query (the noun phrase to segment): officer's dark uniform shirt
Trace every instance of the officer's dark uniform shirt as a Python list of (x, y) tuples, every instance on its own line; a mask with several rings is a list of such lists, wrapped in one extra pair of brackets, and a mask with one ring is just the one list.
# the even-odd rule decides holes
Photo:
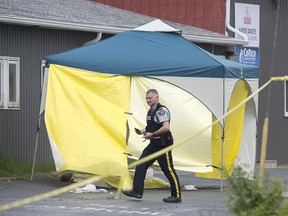
[[(147, 114), (147, 121), (146, 132), (154, 132), (161, 128), (163, 124), (163, 122), (170, 122), (170, 114), (169, 109), (159, 103), (157, 103), (157, 104), (150, 108)], [(170, 131), (168, 131), (163, 134), (156, 136), (153, 137), (150, 141), (150, 143), (160, 148), (166, 147), (172, 144), (173, 144), (173, 137)]]
[[(155, 121), (153, 122), (160, 123), (168, 121), (169, 123), (170, 119), (170, 114), (167, 108), (165, 107), (160, 107), (156, 113), (153, 120)], [(155, 105), (154, 106), (150, 108), (152, 112), (157, 108), (157, 104)], [(147, 120), (149, 120), (148, 118)]]

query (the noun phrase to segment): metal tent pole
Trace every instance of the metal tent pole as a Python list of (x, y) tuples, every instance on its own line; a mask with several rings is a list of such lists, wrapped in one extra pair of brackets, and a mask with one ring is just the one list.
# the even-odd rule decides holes
[(37, 131), (35, 143), (34, 155), (33, 160), (32, 170), (31, 177), (31, 181), (33, 180), (35, 167), (36, 155), (37, 154), (38, 142), (40, 128), (41, 120), (41, 116), (43, 115), (40, 115), (38, 121)]
[(41, 98), (39, 110), (37, 130), (36, 138), (35, 142), (35, 146), (33, 162), (32, 169), (31, 178), (31, 182), (33, 179), (35, 166), (37, 150), (38, 146), (39, 133), (40, 129), (42, 114), (44, 113), (45, 107), (47, 90), (48, 80), (48, 72), (49, 72), (48, 68), (45, 67), (45, 61), (42, 62), (41, 70), (42, 68), (41, 72), (42, 76), (41, 77), (42, 84), (41, 88), (42, 88), (40, 99)]

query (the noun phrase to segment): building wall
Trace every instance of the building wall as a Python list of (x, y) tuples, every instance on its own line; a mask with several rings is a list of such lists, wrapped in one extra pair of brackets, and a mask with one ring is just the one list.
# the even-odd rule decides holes
[[(3, 24), (0, 23), (0, 56), (20, 57), (20, 110), (0, 110), (0, 150), (7, 156), (15, 159), (19, 161), (32, 162), (34, 153), (40, 101), (41, 83), (41, 60), (44, 60), (47, 55), (53, 54), (81, 46), (86, 42), (95, 39), (97, 33), (92, 33), (72, 31), (50, 30), (41, 28)], [(39, 137), (39, 143), (37, 155), (37, 161), (47, 161), (51, 160), (51, 151), (44, 123), (42, 119)], [(104, 34), (102, 38), (106, 37)]]
[[(232, 10), (231, 11), (231, 20), (234, 20), (234, 2), (250, 4), (256, 4), (260, 5), (260, 87), (269, 80), (271, 76), (283, 76), (288, 75), (287, 58), (288, 42), (287, 38), (288, 32), (288, 1), (283, 0), (279, 1), (275, 0), (239, 0), (235, 1), (231, 1)], [(270, 86), (271, 94), (269, 104), (267, 105), (269, 87), (267, 88), (259, 94), (258, 134), (257, 151), (257, 160), (260, 160), (260, 156), (262, 137), (263, 123), (266, 116), (267, 118), (266, 112), (268, 112), (269, 122), (268, 142), (267, 151), (267, 160), (277, 160), (277, 165), (288, 165), (288, 159), (287, 155), (288, 151), (288, 118), (284, 116), (284, 82), (272, 82)], [(276, 19), (277, 9), (273, 6), (275, 6), (274, 2), (280, 2), (279, 19), (278, 23), (276, 23)], [(276, 36), (276, 40), (275, 55), (273, 55), (273, 48), (275, 37), (275, 28), (278, 24), (278, 30)]]
[(225, 32), (225, 0), (92, 0), (96, 2), (101, 3), (122, 9), (131, 11), (150, 16), (183, 24), (190, 25), (196, 27), (205, 29), (224, 34)]

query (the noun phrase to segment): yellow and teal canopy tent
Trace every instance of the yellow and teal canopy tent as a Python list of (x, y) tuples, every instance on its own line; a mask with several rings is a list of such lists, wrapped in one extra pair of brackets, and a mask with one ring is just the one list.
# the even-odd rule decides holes
[(182, 144), (177, 148), (173, 150), (175, 169), (196, 172), (199, 176), (213, 178), (220, 178), (220, 172), (218, 168), (223, 168), (228, 176), (234, 164), (245, 164), (249, 169), (253, 169), (255, 164), (257, 111), (257, 98), (243, 106), (234, 113), (193, 139), (193, 134), (209, 125), (216, 119), (220, 117), (258, 88), (258, 68), (222, 59), (208, 53), (181, 36), (178, 31), (171, 28), (164, 30), (167, 26), (157, 20), (157, 26), (148, 24), (141, 28), (121, 33), (92, 45), (82, 47), (46, 57), (48, 70), (47, 77), (47, 94), (42, 101), (46, 101), (45, 110), (45, 121), (57, 172), (63, 172), (68, 170), (96, 174), (115, 176), (121, 176), (127, 168), (127, 157), (129, 153), (133, 158), (137, 158), (148, 143), (134, 133), (134, 128), (144, 128), (147, 109), (144, 92), (153, 87), (159, 91), (161, 103), (167, 106), (171, 112), (171, 129), (174, 136), (175, 144)]

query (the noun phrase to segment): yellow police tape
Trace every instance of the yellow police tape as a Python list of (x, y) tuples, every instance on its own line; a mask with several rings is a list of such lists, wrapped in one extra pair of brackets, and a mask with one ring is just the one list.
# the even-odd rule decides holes
[(44, 199), (59, 195), (60, 194), (67, 192), (76, 188), (76, 187), (80, 187), (87, 184), (99, 181), (104, 178), (106, 177), (104, 176), (94, 176), (90, 178), (82, 181), (81, 182), (70, 185), (45, 193), (28, 198), (26, 198), (24, 199), (0, 206), (0, 211), (3, 211), (18, 207), (35, 202), (40, 201)]
[(270, 80), (275, 81), (283, 81), (288, 80), (288, 76), (283, 76), (285, 77), (271, 77)]
[[(27, 198), (0, 206), (0, 211), (3, 211), (18, 207), (35, 202), (37, 202), (50, 197), (56, 196), (74, 189), (77, 187), (81, 187), (87, 184), (94, 183), (99, 181), (103, 179), (108, 176), (93, 176), (93, 177), (71, 185), (67, 186), (45, 193), (28, 198)], [(288, 80), (288, 77), (271, 77), (269, 81), (267, 82), (248, 97), (228, 112), (216, 120), (210, 125), (197, 132), (187, 139), (192, 139), (196, 137), (226, 117), (243, 105), (245, 103), (251, 99), (257, 94), (265, 88), (273, 81), (283, 81)], [(168, 147), (148, 156), (137, 161), (131, 163), (128, 167), (130, 169), (157, 157), (171, 150), (180, 146), (186, 142), (182, 142), (182, 144), (176, 144)], [(125, 178), (127, 178), (127, 173), (124, 173), (123, 177), (121, 178), (117, 192), (116, 197), (118, 197), (126, 181)]]

